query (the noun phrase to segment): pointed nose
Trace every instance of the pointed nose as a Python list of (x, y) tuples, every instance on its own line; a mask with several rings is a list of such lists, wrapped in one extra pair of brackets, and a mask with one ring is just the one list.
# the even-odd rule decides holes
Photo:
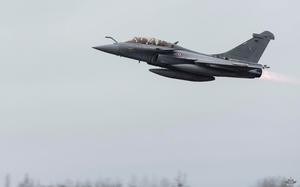
[(112, 44), (108, 45), (105, 45), (93, 47), (95, 49), (108, 53), (118, 55), (120, 54), (119, 50), (119, 46), (116, 44)]

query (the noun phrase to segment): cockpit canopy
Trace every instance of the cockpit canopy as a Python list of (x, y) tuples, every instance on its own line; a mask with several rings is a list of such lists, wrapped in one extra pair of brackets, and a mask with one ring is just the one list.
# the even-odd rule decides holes
[(162, 46), (170, 46), (173, 44), (162, 40), (161, 40), (153, 38), (139, 37), (135, 37), (131, 40), (127, 41), (127, 43), (136, 43), (149, 45)]

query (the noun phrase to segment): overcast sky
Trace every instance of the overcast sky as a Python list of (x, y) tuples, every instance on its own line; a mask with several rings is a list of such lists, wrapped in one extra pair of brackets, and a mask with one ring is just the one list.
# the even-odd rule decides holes
[(122, 41), (138, 36), (152, 36), (172, 42), (179, 41), (182, 46), (208, 54), (227, 51), (250, 38), (253, 32), (259, 33), (266, 30), (272, 31), (277, 39), (271, 42), (262, 58), (260, 63), (271, 65), (272, 71), (295, 77), (300, 77), (299, 47), (300, 35), (300, 4), (298, 0), (275, 1), (271, 0), (254, 0), (250, 1), (232, 0), (221, 1), (211, 0), (187, 0), (181, 1), (137, 0), (111, 1), (97, 0), (25, 0), (1, 0), (0, 12), (0, 177), (10, 172), (15, 180), (27, 173), (44, 182), (58, 181), (66, 179), (95, 179), (99, 176), (126, 179), (132, 175), (143, 176), (164, 176), (172, 178), (180, 171), (187, 173), (190, 187), (211, 186), (249, 187), (258, 179), (268, 176), (292, 176), (299, 179), (300, 169), (300, 85), (268, 81), (226, 78), (217, 78), (215, 82), (201, 83), (193, 83), (164, 78), (148, 72), (150, 66), (136, 61), (102, 53), (90, 47), (112, 42), (103, 38), (110, 34)]

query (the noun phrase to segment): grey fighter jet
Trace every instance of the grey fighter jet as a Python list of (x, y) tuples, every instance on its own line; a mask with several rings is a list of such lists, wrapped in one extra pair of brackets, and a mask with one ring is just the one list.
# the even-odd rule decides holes
[(179, 42), (171, 43), (153, 38), (136, 37), (126, 42), (119, 42), (112, 37), (105, 37), (111, 39), (115, 42), (113, 44), (98, 46), (93, 48), (104, 52), (145, 62), (160, 68), (150, 69), (150, 72), (166, 77), (171, 78), (189, 81), (201, 82), (206, 81), (213, 81), (217, 77), (253, 78), (259, 78), (262, 74), (262, 70), (269, 67), (266, 65), (257, 64), (259, 60), (270, 41), (275, 39), (274, 35), (269, 31), (265, 31), (260, 34), (253, 34), (252, 38), (231, 50), (225, 53), (208, 55), (184, 48), (178, 45)]

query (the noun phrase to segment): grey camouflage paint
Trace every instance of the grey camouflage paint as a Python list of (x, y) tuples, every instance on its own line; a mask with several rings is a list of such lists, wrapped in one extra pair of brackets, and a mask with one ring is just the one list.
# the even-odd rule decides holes
[(111, 37), (106, 37), (113, 40), (115, 44), (93, 47), (104, 52), (137, 60), (142, 61), (154, 66), (161, 67), (158, 69), (150, 69), (150, 72), (166, 77), (183, 80), (199, 82), (215, 80), (215, 77), (220, 77), (253, 78), (257, 78), (261, 77), (263, 69), (269, 66), (258, 64), (258, 62), (270, 41), (275, 39), (274, 35), (269, 31), (265, 31), (260, 34), (253, 34), (252, 38), (231, 50), (225, 53), (210, 55), (204, 54), (184, 48), (178, 45), (177, 42), (173, 44), (165, 41), (152, 38), (135, 37), (135, 38), (126, 42), (119, 43)]

